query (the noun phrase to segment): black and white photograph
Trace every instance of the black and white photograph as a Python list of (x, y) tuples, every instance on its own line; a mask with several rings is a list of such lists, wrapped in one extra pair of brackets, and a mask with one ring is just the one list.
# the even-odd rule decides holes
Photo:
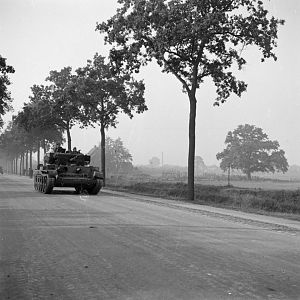
[(0, 300), (274, 300), (298, 300), (300, 296), (300, 1), (291, 0), (0, 0)]

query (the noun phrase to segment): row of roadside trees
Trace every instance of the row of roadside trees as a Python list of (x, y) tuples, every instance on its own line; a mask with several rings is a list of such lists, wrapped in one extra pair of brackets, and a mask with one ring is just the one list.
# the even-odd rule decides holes
[(235, 73), (246, 65), (246, 57), (243, 50), (251, 46), (256, 46), (261, 54), (261, 61), (271, 58), (277, 59), (274, 50), (277, 45), (277, 37), (278, 27), (284, 24), (284, 20), (270, 16), (262, 0), (153, 0), (149, 1), (141, 0), (122, 0), (116, 14), (107, 21), (98, 24), (96, 29), (105, 34), (105, 42), (111, 45), (110, 56), (119, 70), (128, 70), (136, 73), (151, 61), (156, 61), (161, 68), (163, 72), (173, 74), (182, 87), (189, 101), (190, 112), (189, 117), (188, 185), (188, 199), (194, 200), (195, 135), (197, 103), (197, 91), (210, 78), (216, 88), (217, 95), (214, 104), (218, 105), (225, 102), (233, 94), (240, 96), (247, 90), (247, 84), (236, 77)]
[(84, 67), (76, 70), (76, 74), (71, 74), (71, 68), (50, 72), (48, 79), (51, 85), (41, 88), (45, 97), (46, 112), (51, 116), (51, 120), (59, 129), (67, 132), (69, 148), (71, 144), (70, 128), (77, 122), (83, 127), (98, 124), (101, 131), (102, 169), (105, 165), (105, 128), (116, 125), (116, 116), (121, 110), (132, 117), (132, 111), (141, 112), (147, 109), (143, 99), (144, 85), (132, 79), (131, 74), (139, 72), (140, 68), (155, 60), (164, 72), (173, 74), (183, 87), (183, 91), (187, 96), (190, 104), (189, 129), (188, 178), (189, 199), (194, 200), (195, 125), (196, 127), (197, 91), (209, 77), (215, 86), (217, 95), (214, 105), (224, 103), (233, 93), (240, 97), (247, 88), (247, 84), (235, 76), (235, 72), (242, 69), (247, 62), (243, 50), (250, 46), (256, 46), (261, 54), (261, 61), (271, 58), (277, 59), (274, 50), (277, 45), (277, 28), (285, 22), (269, 15), (262, 0), (224, 0), (220, 1), (188, 0), (121, 0), (116, 14), (106, 21), (97, 24), (96, 30), (104, 34), (106, 43), (110, 44), (110, 64), (104, 63), (104, 58), (98, 55)]
[(32, 168), (32, 152), (37, 152), (38, 165), (40, 160), (40, 147), (47, 151), (54, 142), (62, 142), (66, 132), (68, 150), (72, 150), (72, 143), (71, 130), (74, 125), (78, 124), (81, 128), (89, 126), (99, 126), (101, 138), (101, 170), (105, 177), (105, 130), (117, 126), (117, 115), (122, 112), (132, 118), (134, 112), (141, 113), (147, 109), (144, 97), (144, 82), (135, 80), (128, 72), (117, 72), (111, 63), (105, 61), (103, 56), (96, 54), (92, 60), (88, 60), (86, 66), (78, 68), (73, 73), (71, 67), (66, 67), (58, 71), (51, 71), (46, 79), (47, 85), (34, 85), (31, 89), (29, 100), (18, 113), (0, 137), (0, 147), (10, 162), (10, 168), (13, 172), (17, 173), (18, 160), (20, 160), (20, 169)]
[(8, 89), (8, 87), (11, 83), (9, 79), (8, 75), (15, 72), (14, 68), (11, 66), (7, 64), (6, 59), (0, 55), (0, 128), (2, 128), (4, 124), (3, 121), (2, 116), (7, 112), (12, 109), (11, 102), (12, 102), (11, 95)]

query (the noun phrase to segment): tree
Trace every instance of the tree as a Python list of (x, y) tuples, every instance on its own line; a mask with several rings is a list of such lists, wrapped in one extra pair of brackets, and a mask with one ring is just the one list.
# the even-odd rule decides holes
[(60, 126), (60, 119), (58, 114), (53, 114), (53, 102), (51, 99), (51, 87), (40, 85), (34, 85), (31, 87), (32, 95), (29, 97), (31, 102), (25, 103), (21, 111), (19, 112), (14, 121), (25, 130), (28, 137), (28, 149), (32, 154), (32, 151), (37, 151), (38, 155), (37, 156), (38, 164), (40, 161), (40, 147), (42, 146), (45, 152), (49, 149), (49, 145), (56, 142), (62, 142), (63, 140), (62, 133), (63, 135), (63, 130)]
[[(124, 147), (122, 140), (119, 137), (115, 140), (109, 137), (106, 137), (105, 145), (106, 145), (105, 149), (106, 165), (106, 173), (115, 174), (122, 172), (128, 172), (133, 169), (132, 160), (132, 156), (129, 151), (129, 150)], [(91, 164), (98, 166), (101, 159), (102, 152), (100, 147), (95, 147), (91, 150)]]
[(152, 157), (149, 161), (150, 166), (155, 167), (159, 167), (160, 165), (160, 159), (157, 157)]
[(54, 89), (52, 86), (36, 85), (31, 86), (32, 94), (29, 103), (25, 103), (21, 112), (23, 116), (23, 120), (22, 124), (26, 130), (32, 132), (32, 135), (37, 139), (42, 142), (44, 151), (49, 148), (49, 144), (60, 142), (64, 142), (63, 135), (64, 130), (65, 132), (65, 127), (63, 122), (61, 119), (61, 114), (58, 113), (57, 103), (55, 99), (53, 99), (52, 94), (54, 93)]
[[(26, 135), (24, 129), (18, 126), (18, 124), (14, 121), (15, 117), (13, 117), (13, 121), (9, 123), (7, 127), (0, 137), (0, 147), (1, 151), (5, 154), (7, 160), (11, 160), (12, 172), (18, 174), (18, 162), (19, 158), (24, 158), (24, 154), (26, 146)], [(21, 172), (21, 163), (19, 169)]]
[(127, 69), (133, 72), (139, 72), (140, 67), (155, 59), (164, 72), (171, 73), (178, 79), (183, 86), (183, 90), (188, 96), (190, 105), (189, 130), (188, 177), (189, 199), (194, 200), (194, 168), (195, 148), (196, 92), (206, 77), (211, 77), (216, 87), (217, 96), (215, 104), (224, 103), (233, 92), (239, 96), (246, 90), (246, 83), (237, 79), (233, 73), (234, 69), (241, 69), (246, 62), (242, 55), (245, 47), (249, 45), (257, 45), (262, 54), (262, 60), (269, 58), (277, 59), (273, 51), (276, 46), (277, 33), (278, 25), (285, 21), (270, 17), (261, 0), (153, 0), (149, 1), (141, 0), (122, 0), (115, 16), (107, 21), (97, 25), (97, 30), (106, 34), (105, 41), (113, 45), (110, 51), (110, 58), (119, 69)]
[(13, 67), (6, 64), (6, 58), (3, 58), (0, 54), (0, 129), (3, 125), (3, 123), (2, 116), (11, 109), (11, 101), (12, 103), (11, 95), (7, 88), (8, 85), (10, 85), (10, 81), (7, 75), (9, 73), (14, 73), (15, 71)]
[(106, 165), (107, 169), (110, 173), (116, 174), (117, 173), (129, 171), (133, 167), (132, 164), (132, 156), (129, 151), (129, 150), (124, 147), (122, 140), (118, 138), (114, 140), (107, 136), (105, 144), (107, 146), (105, 147), (107, 166)]
[(46, 80), (52, 83), (49, 87), (51, 91), (50, 106), (50, 110), (52, 122), (59, 126), (62, 130), (67, 132), (68, 149), (70, 152), (72, 147), (71, 142), (71, 135), (70, 130), (75, 124), (80, 122), (80, 118), (81, 114), (80, 109), (80, 104), (76, 92), (76, 75), (71, 74), (73, 68), (69, 67), (65, 67), (59, 71), (50, 71), (50, 75), (48, 76)]
[(116, 127), (118, 114), (122, 112), (132, 118), (134, 112), (141, 113), (147, 110), (144, 97), (144, 83), (136, 80), (125, 72), (116, 72), (112, 65), (105, 63), (105, 57), (95, 54), (93, 61), (88, 59), (87, 66), (80, 68), (76, 71), (78, 75), (76, 86), (76, 92), (81, 102), (82, 109), (81, 120), (84, 126), (92, 125), (96, 123), (100, 125), (101, 144), (101, 170), (103, 174), (105, 183), (105, 144), (106, 140), (104, 131), (110, 127)]
[(250, 181), (252, 172), (272, 172), (279, 171), (286, 172), (288, 169), (288, 163), (283, 150), (279, 149), (279, 144), (277, 140), (273, 141), (269, 140), (268, 135), (264, 133), (262, 129), (252, 125), (246, 124), (244, 125), (240, 125), (233, 131), (228, 133), (225, 141), (226, 147), (223, 151), (217, 154), (217, 159), (221, 161), (220, 166), (224, 171), (231, 168), (234, 169), (239, 169), (246, 174)]

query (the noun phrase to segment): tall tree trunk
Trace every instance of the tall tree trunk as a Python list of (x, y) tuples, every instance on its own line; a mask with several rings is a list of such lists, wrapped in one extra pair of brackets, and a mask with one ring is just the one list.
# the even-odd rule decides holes
[(44, 138), (42, 145), (43, 147), (43, 151), (45, 157), (46, 151), (46, 142)]
[(71, 137), (69, 123), (67, 123), (67, 135), (68, 147), (68, 151), (71, 151)]
[(188, 163), (188, 199), (190, 200), (194, 200), (194, 175), (195, 153), (195, 137), (196, 115), (196, 98), (194, 94), (190, 93), (189, 96), (190, 107), (189, 122), (189, 142)]
[(22, 153), (20, 156), (19, 170), (19, 174), (21, 177), (22, 173)]
[(15, 173), (17, 176), (18, 172), (18, 157), (16, 157), (15, 160)]
[(247, 176), (247, 178), (250, 182), (252, 180), (251, 173), (249, 170), (246, 174)]
[(23, 158), (21, 153), (20, 157), (19, 170), (19, 174), (21, 177), (22, 173), (22, 158)]
[(23, 153), (22, 156), (22, 175), (25, 175), (25, 153)]
[(103, 123), (102, 121), (100, 126), (101, 140), (101, 171), (103, 175), (103, 186), (105, 186), (106, 177), (105, 166), (105, 128)]
[(38, 141), (37, 144), (37, 165), (41, 164), (40, 163), (40, 141)]
[(24, 169), (24, 161), (25, 157), (23, 152), (21, 155), (21, 175), (23, 175)]
[(25, 166), (26, 173), (24, 174), (27, 175), (28, 175), (28, 150), (26, 150)]
[(28, 174), (31, 179), (33, 176), (33, 159), (32, 157), (33, 151), (31, 147), (29, 154), (29, 169)]
[(29, 154), (29, 167), (31, 171), (33, 167), (32, 164), (32, 149), (31, 147)]

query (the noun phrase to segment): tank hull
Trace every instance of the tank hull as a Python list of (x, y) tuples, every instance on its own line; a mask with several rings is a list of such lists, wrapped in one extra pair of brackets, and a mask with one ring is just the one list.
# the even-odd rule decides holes
[(65, 178), (57, 178), (54, 185), (56, 187), (75, 187), (79, 185), (83, 185), (88, 186), (94, 185), (96, 183), (96, 179), (82, 178), (71, 177)]
[(79, 157), (71, 153), (65, 154), (60, 153), (56, 154), (52, 153), (45, 161), (44, 165), (40, 165), (38, 169), (34, 170), (33, 174), (34, 188), (38, 191), (46, 194), (50, 194), (54, 188), (65, 187), (75, 188), (76, 193), (84, 192), (93, 195), (98, 194), (103, 184), (103, 176), (96, 167), (85, 165), (86, 160), (90, 157), (81, 155)]
[[(35, 190), (46, 194), (50, 194), (54, 188), (67, 187), (74, 188), (77, 193), (81, 191), (86, 191), (90, 194), (97, 194), (102, 187), (103, 178), (90, 178), (71, 176), (66, 177), (66, 176), (62, 177), (58, 176), (54, 177), (44, 173), (40, 171), (34, 171), (33, 177)], [(91, 190), (92, 192), (88, 192)], [(97, 192), (94, 191), (97, 190)]]

